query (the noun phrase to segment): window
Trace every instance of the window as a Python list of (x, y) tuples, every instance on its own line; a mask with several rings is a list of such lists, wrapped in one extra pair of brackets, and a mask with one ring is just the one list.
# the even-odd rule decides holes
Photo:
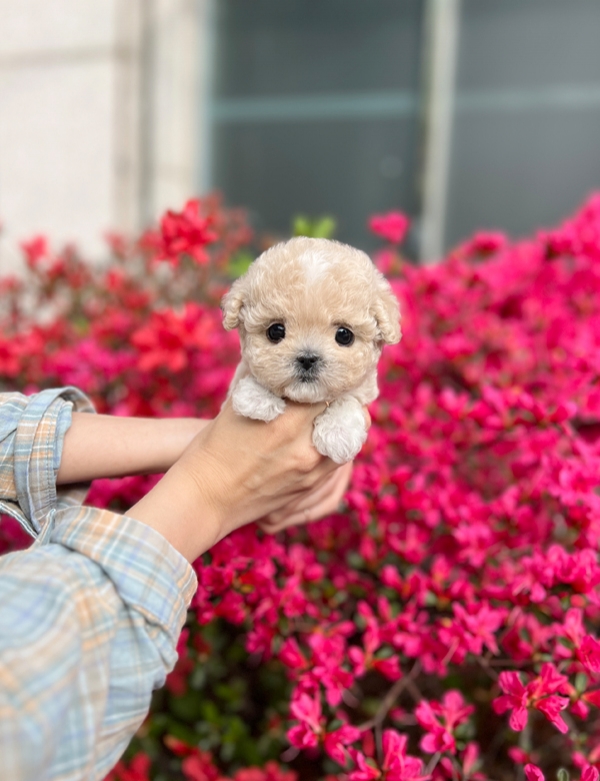
[(600, 186), (600, 3), (594, 0), (463, 0), (459, 42), (450, 179), (448, 198), (446, 246), (453, 244), (478, 227), (499, 227), (521, 236), (542, 225), (551, 225), (576, 208), (589, 191)]
[(288, 234), (292, 215), (299, 213), (310, 215), (333, 214), (339, 221), (338, 237), (362, 247), (369, 244), (366, 222), (368, 214), (397, 204), (414, 216), (418, 213), (417, 170), (418, 118), (422, 7), (420, 0), (251, 0), (219, 0), (215, 5), (215, 38), (213, 94), (210, 109), (211, 127), (211, 184), (225, 192), (228, 201), (249, 206), (256, 227)]
[(339, 238), (369, 250), (374, 244), (365, 227), (367, 215), (399, 206), (414, 219), (408, 253), (430, 259), (479, 228), (499, 228), (517, 236), (552, 223), (576, 207), (591, 189), (600, 185), (600, 3), (593, 0), (401, 0), (215, 0), (212, 8), (212, 80), (208, 110), (210, 186), (224, 191), (228, 202), (248, 206), (256, 229), (288, 234), (293, 214), (337, 216)]

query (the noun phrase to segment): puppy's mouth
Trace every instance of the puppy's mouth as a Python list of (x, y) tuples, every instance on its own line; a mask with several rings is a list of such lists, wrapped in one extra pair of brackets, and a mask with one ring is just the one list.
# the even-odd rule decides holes
[(320, 372), (306, 372), (296, 373), (295, 378), (297, 381), (303, 384), (307, 384), (316, 382), (319, 378)]

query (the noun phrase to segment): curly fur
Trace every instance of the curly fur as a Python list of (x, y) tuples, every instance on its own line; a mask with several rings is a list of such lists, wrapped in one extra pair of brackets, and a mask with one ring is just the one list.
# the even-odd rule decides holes
[[(230, 388), (234, 409), (244, 416), (270, 421), (283, 412), (286, 399), (302, 403), (327, 402), (331, 405), (315, 420), (313, 442), (318, 451), (340, 464), (353, 459), (365, 441), (366, 429), (361, 407), (377, 398), (377, 364), (383, 345), (397, 343), (401, 337), (399, 307), (388, 283), (363, 251), (335, 241), (297, 237), (269, 249), (256, 260), (245, 275), (237, 280), (223, 299), (224, 327), (228, 330), (238, 327), (242, 350), (242, 359)], [(267, 330), (275, 322), (285, 326), (285, 338), (275, 344), (268, 339)], [(354, 335), (354, 343), (344, 347), (334, 340), (338, 327), (350, 329)], [(314, 370), (303, 372), (297, 359), (307, 355), (316, 356)]]

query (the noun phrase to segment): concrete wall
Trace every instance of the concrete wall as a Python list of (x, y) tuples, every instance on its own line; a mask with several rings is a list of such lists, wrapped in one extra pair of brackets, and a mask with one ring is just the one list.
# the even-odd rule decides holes
[(109, 229), (135, 232), (166, 206), (176, 206), (192, 192), (197, 169), (199, 77), (199, 10), (202, 0), (0, 0), (0, 218), (3, 228), (0, 244), (0, 273), (18, 267), (18, 242), (36, 233), (46, 233), (55, 245), (74, 240), (93, 259), (103, 255), (102, 234)]

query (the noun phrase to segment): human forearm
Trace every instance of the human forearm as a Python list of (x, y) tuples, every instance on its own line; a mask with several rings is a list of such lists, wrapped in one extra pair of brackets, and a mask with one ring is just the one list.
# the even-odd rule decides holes
[(147, 713), (152, 689), (161, 685), (176, 660), (176, 643), (197, 583), (192, 570), (161, 536), (132, 520), (106, 510), (73, 506), (57, 512), (51, 532), (41, 544), (0, 559), (0, 778), (15, 781), (64, 777), (64, 767), (70, 767), (69, 778), (103, 778), (118, 758)]
[(64, 439), (62, 458), (57, 478), (57, 484), (85, 482), (102, 477), (116, 477), (128, 475), (166, 472), (181, 455), (195, 436), (209, 421), (190, 418), (149, 419), (73, 413), (72, 424)]

